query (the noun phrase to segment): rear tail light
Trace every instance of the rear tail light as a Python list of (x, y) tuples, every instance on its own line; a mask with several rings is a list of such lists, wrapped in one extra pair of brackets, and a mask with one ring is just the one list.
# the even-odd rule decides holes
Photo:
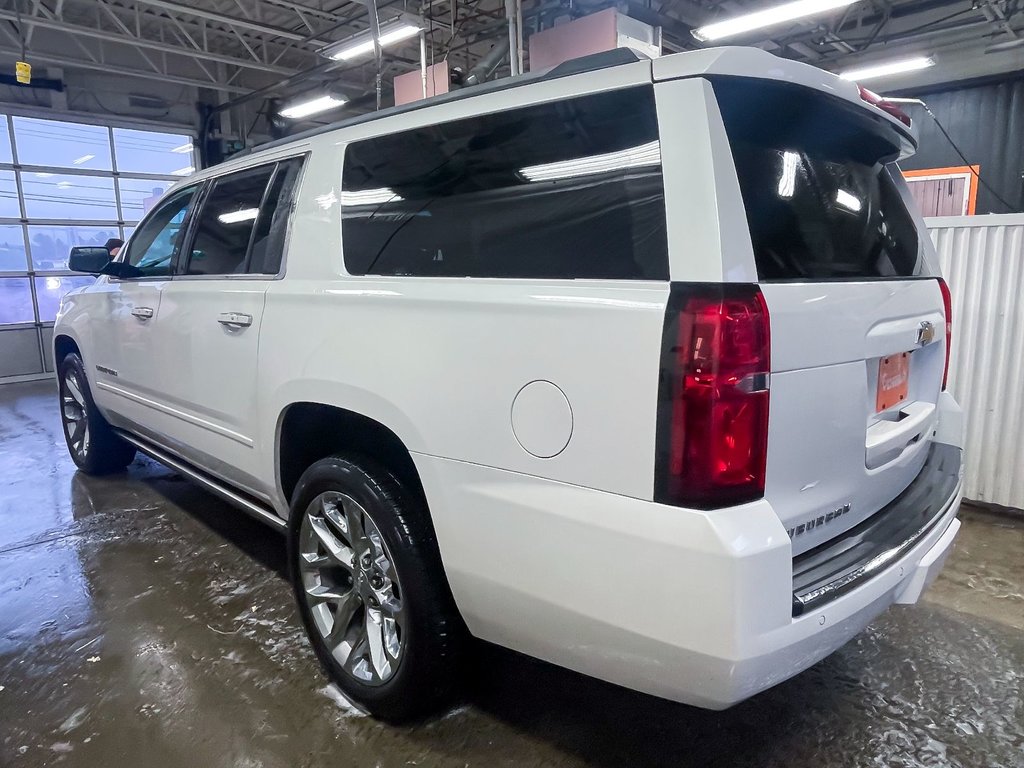
[(885, 98), (862, 86), (858, 86), (862, 100), (884, 111), (897, 119), (908, 127), (912, 127), (912, 119), (898, 105), (885, 99)]
[(768, 428), (770, 351), (769, 312), (757, 285), (733, 284), (709, 285), (674, 285), (664, 331), (659, 406), (658, 460), (656, 474), (656, 499), (662, 503), (706, 509), (741, 503), (764, 496)]
[(948, 377), (951, 348), (952, 326), (952, 307), (951, 294), (947, 285), (943, 279), (939, 278), (938, 280), (942, 296), (945, 321), (945, 339), (946, 343), (945, 352), (945, 360), (942, 384), (942, 389), (946, 391)]

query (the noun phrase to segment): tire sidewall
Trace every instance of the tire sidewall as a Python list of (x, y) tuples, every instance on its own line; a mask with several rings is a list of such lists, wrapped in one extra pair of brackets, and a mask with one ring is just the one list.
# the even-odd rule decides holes
[[(422, 572), (417, 543), (412, 536), (405, 518), (412, 513), (407, 496), (389, 474), (360, 459), (332, 457), (317, 462), (304, 473), (295, 490), (289, 518), (288, 549), (289, 573), (302, 620), (319, 661), (346, 695), (376, 715), (386, 718), (392, 716), (389, 703), (409, 687), (419, 685), (421, 677), (422, 646), (430, 631), (423, 608), (438, 597), (430, 589), (429, 576)], [(355, 679), (336, 661), (317, 630), (305, 597), (298, 566), (300, 529), (307, 507), (318, 495), (328, 491), (339, 491), (351, 496), (364, 508), (380, 531), (393, 562), (402, 591), (403, 609), (407, 617), (403, 629), (403, 652), (396, 671), (390, 679), (379, 685), (369, 686)], [(375, 480), (374, 475), (388, 479), (390, 488), (385, 492)], [(388, 493), (398, 491), (398, 496), (388, 499)]]
[[(61, 362), (58, 373), (59, 377), (58, 385), (61, 411), (62, 430), (69, 453), (74, 463), (81, 469), (87, 472), (95, 471), (95, 464), (96, 448), (95, 443), (98, 412), (94, 404), (82, 360), (76, 353), (68, 353)], [(90, 432), (90, 443), (83, 459), (74, 449), (71, 442), (63, 412), (64, 405), (63, 400), (66, 390), (66, 376), (71, 370), (76, 374), (85, 404), (86, 421)]]

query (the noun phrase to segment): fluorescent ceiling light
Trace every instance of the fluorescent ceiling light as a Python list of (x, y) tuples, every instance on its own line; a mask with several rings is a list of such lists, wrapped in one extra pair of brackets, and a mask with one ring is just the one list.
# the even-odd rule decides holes
[(218, 221), (224, 224), (231, 224), (255, 220), (259, 212), (259, 208), (247, 208), (218, 215)]
[(836, 195), (836, 203), (842, 207), (852, 212), (858, 212), (862, 209), (862, 204), (861, 200), (851, 193), (843, 189), (838, 189)]
[(61, 190), (70, 189), (74, 186), (70, 181), (61, 181), (56, 184), (57, 189), (63, 189)]
[(778, 196), (784, 198), (792, 198), (795, 191), (796, 173), (799, 156), (796, 152), (787, 151), (783, 153), (783, 167), (778, 186)]
[(519, 173), (530, 181), (545, 181), (597, 174), (629, 168), (661, 164), (660, 141), (654, 141), (646, 144), (614, 152), (522, 168)]
[(772, 26), (810, 16), (823, 13), (851, 5), (858, 0), (797, 0), (791, 2), (706, 25), (693, 30), (691, 34), (699, 41), (706, 42), (717, 40)]
[(930, 57), (923, 56), (905, 59), (844, 71), (838, 75), (843, 79), (859, 82), (865, 80), (924, 69), (933, 66), (936, 62)]
[(341, 196), (341, 204), (347, 206), (372, 205), (380, 205), (391, 202), (398, 202), (404, 199), (390, 188), (377, 188), (375, 189), (353, 191), (342, 191)]
[(284, 117), (294, 119), (305, 117), (335, 108), (346, 103), (347, 99), (327, 95), (316, 98), (295, 104), (281, 110), (280, 114)]
[(191, 153), (193, 150), (193, 144), (190, 142), (174, 148), (169, 151), (176, 153), (182, 153), (180, 154)]
[[(350, 60), (373, 52), (374, 48), (372, 36), (369, 32), (363, 32), (349, 38), (325, 47), (318, 52), (322, 55), (333, 60)], [(419, 33), (421, 29), (419, 25), (400, 18), (395, 18), (380, 25), (378, 41), (382, 48), (412, 37)]]
[(73, 161), (73, 164), (79, 165), (88, 161), (94, 159), (95, 155), (93, 154), (86, 154)]

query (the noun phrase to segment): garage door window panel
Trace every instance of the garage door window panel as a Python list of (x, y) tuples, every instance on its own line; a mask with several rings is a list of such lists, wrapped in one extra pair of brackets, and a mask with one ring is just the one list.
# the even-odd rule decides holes
[(185, 175), (194, 171), (193, 164), (194, 149), (191, 138), (186, 135), (119, 128), (113, 128), (114, 151), (117, 169), (122, 173), (135, 173), (177, 175)]
[(228, 275), (244, 273), (251, 240), (269, 182), (274, 171), (272, 165), (225, 176), (213, 182), (198, 215), (188, 260), (184, 275)]
[(29, 225), (28, 232), (33, 268), (37, 271), (60, 271), (67, 270), (67, 262), (70, 250), (73, 246), (103, 246), (110, 238), (120, 238), (119, 228), (115, 225), (101, 226), (84, 226), (68, 224), (66, 225)]
[(347, 269), (354, 274), (546, 278), (668, 279), (668, 264), (660, 148), (652, 88), (644, 87), (604, 93), (450, 122), (353, 143), (345, 153), (342, 200), (344, 257)]
[(54, 219), (118, 221), (118, 214), (114, 193), (114, 182), (113, 177), (29, 171), (22, 171), (21, 178), (27, 218)]
[(35, 321), (31, 286), (28, 278), (18, 277), (0, 277), (0, 325), (27, 323), (31, 323)]
[(107, 127), (70, 122), (15, 116), (13, 122), (19, 161), (22, 165), (43, 166), (110, 171), (112, 166), (109, 130)]
[(27, 268), (27, 259), (22, 225), (0, 225), (0, 272), (25, 272)]

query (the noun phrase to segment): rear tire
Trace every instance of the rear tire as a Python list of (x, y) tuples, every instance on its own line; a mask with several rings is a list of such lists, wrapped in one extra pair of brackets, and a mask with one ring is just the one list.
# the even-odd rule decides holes
[(422, 499), (383, 467), (362, 456), (336, 455), (316, 462), (303, 473), (293, 494), (288, 541), (290, 574), (303, 622), (320, 663), (345, 696), (371, 714), (386, 721), (401, 722), (432, 713), (449, 700), (456, 687), (464, 629), (448, 587), (428, 513)]
[(136, 449), (118, 436), (98, 410), (92, 397), (82, 360), (77, 353), (69, 353), (60, 363), (58, 370), (59, 393), (63, 431), (70, 455), (78, 468), (89, 475), (99, 475), (122, 471), (131, 463), (136, 454)]

